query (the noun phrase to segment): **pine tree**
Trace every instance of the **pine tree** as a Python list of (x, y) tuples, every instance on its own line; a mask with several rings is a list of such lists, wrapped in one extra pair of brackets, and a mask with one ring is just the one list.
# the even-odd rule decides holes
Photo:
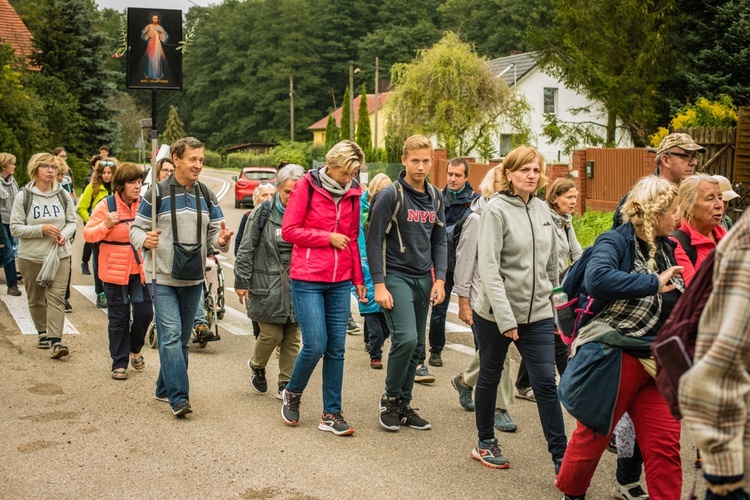
[(349, 88), (347, 87), (344, 94), (343, 100), (342, 111), (342, 115), (340, 123), (340, 140), (349, 140), (350, 128), (350, 95)]
[(325, 132), (325, 150), (328, 151), (336, 144), (340, 136), (339, 131), (332, 114), (329, 113), (328, 119)]
[(170, 144), (186, 136), (183, 122), (180, 120), (177, 107), (170, 105), (170, 107), (165, 129), (161, 136), (161, 143), (166, 144)]
[(358, 113), (356, 136), (355, 136), (357, 144), (363, 149), (366, 158), (370, 157), (372, 150), (372, 136), (367, 99), (366, 88), (363, 83), (361, 92)]

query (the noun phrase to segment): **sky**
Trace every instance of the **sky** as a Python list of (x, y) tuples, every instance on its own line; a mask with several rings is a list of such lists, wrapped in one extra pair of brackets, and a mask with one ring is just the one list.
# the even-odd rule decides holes
[(182, 10), (184, 15), (192, 5), (205, 6), (221, 3), (222, 0), (123, 0), (96, 0), (97, 5), (101, 8), (110, 8), (121, 11), (129, 7), (151, 8), (158, 9), (175, 9)]

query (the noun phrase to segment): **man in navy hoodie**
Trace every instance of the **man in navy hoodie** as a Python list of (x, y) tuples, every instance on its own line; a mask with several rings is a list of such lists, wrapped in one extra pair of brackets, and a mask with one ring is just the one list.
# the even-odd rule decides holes
[(416, 369), (425, 344), (425, 330), (429, 306), (441, 303), (445, 299), (446, 243), (442, 193), (426, 180), (432, 165), (432, 145), (428, 138), (417, 134), (406, 140), (403, 149), (402, 162), (405, 168), (394, 183), (380, 192), (376, 198), (370, 212), (371, 219), (367, 240), (367, 254), (375, 290), (375, 300), (383, 309), (391, 334), (391, 348), (386, 371), (385, 392), (380, 401), (380, 425), (387, 430), (398, 432), (400, 425), (422, 430), (431, 429), (431, 424), (417, 415), (410, 405)]

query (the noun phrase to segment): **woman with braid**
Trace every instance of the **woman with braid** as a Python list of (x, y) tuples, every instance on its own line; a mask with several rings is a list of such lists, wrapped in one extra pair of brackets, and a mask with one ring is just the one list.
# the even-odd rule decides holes
[[(654, 382), (655, 364), (651, 354), (651, 344), (683, 291), (682, 267), (676, 265), (673, 243), (667, 237), (677, 223), (677, 187), (664, 179), (649, 175), (641, 179), (632, 190), (623, 208), (626, 223), (603, 234), (596, 242), (586, 269), (584, 284), (589, 295), (607, 305), (580, 331), (573, 345), (573, 356), (564, 377), (575, 371), (574, 364), (584, 366), (592, 351), (602, 351), (614, 357), (611, 370), (599, 371), (597, 392), (609, 388), (617, 394), (610, 405), (602, 403), (601, 394), (590, 395), (592, 412), (608, 412), (614, 425), (626, 411), (631, 417), (644, 460), (647, 486), (651, 500), (680, 499), (682, 472), (680, 460), (680, 423), (671, 416), (669, 409)], [(567, 447), (556, 484), (568, 499), (584, 499), (601, 455), (609, 442), (609, 436), (598, 435), (579, 421)], [(588, 400), (579, 403), (587, 407)]]

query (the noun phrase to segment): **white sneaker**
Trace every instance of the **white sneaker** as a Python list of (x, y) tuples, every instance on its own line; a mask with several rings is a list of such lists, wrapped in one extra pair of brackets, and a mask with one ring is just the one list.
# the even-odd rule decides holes
[(620, 482), (615, 482), (613, 489), (614, 498), (622, 500), (646, 500), (650, 497), (642, 488), (639, 482), (630, 483), (625, 485), (618, 484)]

